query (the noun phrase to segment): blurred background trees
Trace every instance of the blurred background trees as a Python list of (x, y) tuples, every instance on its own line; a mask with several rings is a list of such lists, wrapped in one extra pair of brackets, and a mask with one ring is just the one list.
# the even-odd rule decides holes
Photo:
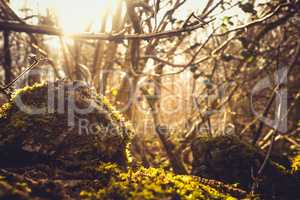
[[(191, 167), (191, 155), (190, 144), (196, 137), (234, 134), (248, 140), (266, 151), (274, 138), (274, 146), (279, 154), (292, 155), (299, 150), (300, 141), (298, 125), (299, 121), (299, 72), (300, 20), (299, 14), (300, 4), (298, 0), (244, 0), (212, 0), (202, 1), (180, 0), (125, 0), (103, 1), (53, 1), (33, 0), (1, 0), (0, 26), (1, 32), (0, 52), (1, 64), (0, 79), (3, 85), (8, 84), (26, 68), (32, 55), (47, 58), (49, 62), (41, 63), (37, 69), (39, 73), (31, 72), (29, 84), (48, 79), (60, 79), (81, 80), (94, 87), (103, 95), (107, 96), (133, 125), (137, 132), (132, 147), (135, 156), (144, 166), (162, 166), (181, 173), (187, 173)], [(260, 118), (263, 117), (274, 120), (281, 106), (279, 94), (284, 94), (287, 90), (287, 109), (277, 119), (282, 121), (287, 120), (287, 128), (279, 130)], [(287, 81), (275, 81), (283, 77), (287, 72)], [(6, 102), (3, 95), (2, 103)]]

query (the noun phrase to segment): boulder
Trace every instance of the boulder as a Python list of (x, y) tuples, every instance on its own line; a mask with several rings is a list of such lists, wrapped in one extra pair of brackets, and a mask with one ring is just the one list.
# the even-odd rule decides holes
[(258, 183), (258, 189), (255, 191), (265, 199), (300, 199), (300, 194), (297, 188), (299, 188), (300, 184), (296, 177), (281, 165), (275, 162), (271, 159), (268, 161), (264, 169), (261, 177), (257, 177), (256, 174), (260, 168), (265, 158), (265, 153), (245, 142), (234, 136), (217, 136), (219, 137), (207, 138), (198, 138), (192, 143), (193, 161), (192, 174), (206, 178), (218, 180), (230, 184), (238, 184), (243, 189), (249, 192), (251, 191), (254, 180)]
[(27, 87), (17, 90), (9, 103), (3, 105), (0, 110), (0, 167), (7, 167), (30, 166), (34, 164), (39, 164), (47, 162), (56, 163), (63, 166), (86, 165), (98, 164), (100, 162), (114, 162), (119, 164), (125, 166), (127, 161), (126, 149), (128, 145), (132, 132), (130, 127), (118, 112), (113, 108), (105, 97), (101, 97), (92, 89), (89, 86), (77, 81), (73, 82), (61, 81), (51, 83), (37, 84), (31, 87)]

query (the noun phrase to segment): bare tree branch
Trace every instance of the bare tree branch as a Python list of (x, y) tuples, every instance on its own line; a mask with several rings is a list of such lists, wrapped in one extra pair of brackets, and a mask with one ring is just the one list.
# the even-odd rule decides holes
[(78, 39), (99, 40), (109, 40), (113, 41), (126, 40), (137, 40), (135, 39), (144, 40), (149, 40), (157, 38), (165, 38), (177, 36), (202, 28), (207, 24), (205, 23), (201, 24), (200, 22), (195, 25), (186, 27), (173, 30), (157, 32), (150, 33), (134, 34), (124, 34), (123, 31), (116, 33), (111, 34), (101, 33), (90, 33), (70, 34), (66, 34), (60, 29), (48, 26), (36, 25), (21, 24), (13, 22), (6, 22), (0, 21), (0, 30), (31, 33), (51, 35), (61, 36), (74, 38)]

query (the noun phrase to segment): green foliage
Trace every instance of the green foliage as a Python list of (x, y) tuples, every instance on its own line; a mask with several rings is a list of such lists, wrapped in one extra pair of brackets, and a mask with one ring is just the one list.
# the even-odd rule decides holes
[(222, 22), (222, 26), (225, 27), (234, 25), (232, 21), (231, 22), (232, 17), (230, 16), (225, 16), (224, 18), (223, 16)]

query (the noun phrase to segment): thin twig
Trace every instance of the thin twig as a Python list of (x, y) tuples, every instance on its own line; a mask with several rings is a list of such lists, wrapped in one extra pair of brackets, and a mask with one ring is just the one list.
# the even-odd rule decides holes
[(253, 26), (261, 23), (269, 19), (275, 15), (284, 7), (291, 5), (292, 4), (286, 3), (284, 4), (282, 4), (275, 8), (272, 12), (261, 18), (248, 23), (243, 25), (238, 26), (223, 33), (215, 34), (218, 36), (223, 36), (229, 34), (229, 33), (239, 31)]
[(12, 81), (10, 83), (3, 87), (0, 87), (0, 92), (2, 92), (6, 94), (7, 94), (6, 91), (9, 88), (18, 80), (26, 73), (29, 71), (30, 71), (37, 66), (40, 61), (46, 60), (48, 59), (33, 59), (31, 64), (19, 75)]
[[(253, 194), (258, 186), (258, 181), (260, 177), (261, 177), (266, 166), (269, 161), (273, 148), (276, 136), (277, 136), (278, 132), (278, 130), (277, 130), (280, 124), (281, 117), (282, 113), (282, 103), (281, 101), (278, 107), (278, 111), (277, 116), (279, 121), (278, 122), (272, 132), (270, 145), (264, 160), (261, 166), (258, 171), (257, 175), (254, 179), (254, 181), (252, 185), (252, 189), (251, 191)], [(299, 57), (300, 53), (300, 41), (298, 41), (298, 43), (294, 58), (287, 70), (287, 76), (289, 75), (296, 63)], [(280, 89), (281, 82), (279, 79), (279, 82), (276, 87), (276, 91)], [(284, 117), (286, 117), (285, 115)]]

